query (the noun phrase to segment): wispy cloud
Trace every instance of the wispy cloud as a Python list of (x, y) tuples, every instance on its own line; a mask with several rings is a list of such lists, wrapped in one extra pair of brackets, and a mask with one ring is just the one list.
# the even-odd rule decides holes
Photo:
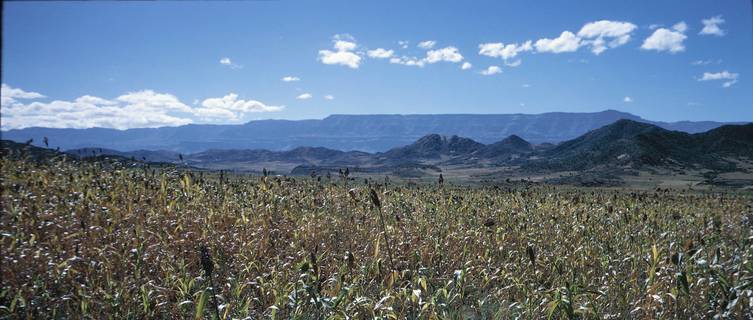
[(231, 59), (227, 57), (224, 57), (219, 60), (219, 61), (221, 65), (226, 66), (232, 69), (241, 69), (244, 67), (241, 65), (233, 63)]
[(417, 47), (421, 49), (427, 50), (432, 48), (436, 45), (436, 41), (430, 40), (426, 40), (428, 41), (423, 41), (418, 43)]
[(286, 76), (281, 79), (284, 82), (295, 82), (300, 81), (300, 78), (295, 76)]
[(726, 70), (719, 72), (704, 72), (703, 76), (699, 78), (698, 77), (698, 81), (724, 81), (722, 87), (726, 88), (730, 87), (736, 83), (737, 83), (739, 75), (738, 73), (732, 73)]
[(713, 59), (709, 59), (705, 60), (696, 60), (691, 62), (691, 65), (698, 66), (703, 66), (713, 64), (720, 64), (722, 63), (722, 59), (712, 60)]
[(304, 93), (297, 96), (296, 99), (301, 100), (307, 100), (312, 98), (313, 96), (312, 94), (308, 93)]

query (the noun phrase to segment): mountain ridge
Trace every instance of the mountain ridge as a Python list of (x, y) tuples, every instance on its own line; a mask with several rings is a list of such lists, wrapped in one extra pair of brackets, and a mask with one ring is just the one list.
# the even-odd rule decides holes
[(646, 167), (689, 168), (727, 171), (734, 170), (739, 159), (753, 160), (753, 123), (742, 125), (727, 125), (701, 133), (692, 134), (664, 129), (654, 125), (623, 119), (554, 146), (534, 145), (517, 136), (513, 135), (492, 144), (483, 144), (468, 138), (435, 134), (426, 135), (410, 144), (383, 152), (371, 153), (356, 151), (344, 151), (318, 147), (300, 147), (285, 151), (234, 149), (217, 149), (184, 155), (168, 151), (136, 151), (128, 152), (91, 148), (67, 151), (71, 154), (85, 157), (106, 154), (149, 161), (180, 163), (210, 169), (259, 170), (263, 167), (274, 166), (295, 173), (301, 173), (301, 168), (331, 170), (335, 168), (356, 167), (374, 172), (394, 170), (398, 168), (427, 167), (448, 166), (474, 168), (520, 167), (524, 171), (586, 171), (602, 168), (627, 168), (638, 169)]
[(22, 142), (33, 138), (36, 144), (44, 137), (49, 137), (50, 145), (64, 150), (88, 147), (104, 147), (124, 151), (131, 151), (142, 149), (192, 153), (215, 149), (266, 149), (275, 151), (290, 150), (302, 146), (314, 146), (347, 151), (385, 152), (393, 148), (407, 145), (428, 134), (465, 137), (484, 144), (496, 142), (503, 138), (514, 134), (532, 143), (555, 143), (575, 138), (589, 131), (621, 119), (627, 119), (653, 124), (673, 130), (677, 129), (691, 133), (707, 131), (725, 124), (721, 122), (659, 122), (647, 120), (633, 114), (612, 110), (598, 112), (575, 113), (553, 112), (537, 114), (503, 114), (371, 115), (331, 115), (322, 119), (296, 120), (259, 120), (237, 125), (192, 124), (178, 127), (144, 128), (121, 130), (101, 128), (79, 129), (31, 128), (3, 131), (2, 138)]

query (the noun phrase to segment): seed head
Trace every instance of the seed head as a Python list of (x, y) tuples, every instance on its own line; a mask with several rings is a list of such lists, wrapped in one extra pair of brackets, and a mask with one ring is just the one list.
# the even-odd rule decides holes
[(201, 262), (204, 270), (207, 275), (211, 275), (211, 274), (213, 270), (213, 264), (211, 256), (209, 250), (206, 246), (202, 245), (200, 248)]
[(378, 195), (374, 189), (370, 189), (370, 197), (372, 202), (377, 208), (381, 209), (381, 203), (379, 199)]

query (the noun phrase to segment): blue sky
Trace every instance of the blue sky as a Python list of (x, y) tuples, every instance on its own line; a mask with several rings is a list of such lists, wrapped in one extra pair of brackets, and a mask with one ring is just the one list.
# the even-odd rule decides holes
[[(397, 2), (309, 1), (260, 1), (256, 2), (31, 2), (5, 2), (3, 25), (3, 129), (31, 126), (132, 128), (193, 123), (240, 123), (255, 119), (295, 119), (322, 118), (330, 114), (421, 113), (537, 113), (553, 111), (588, 112), (614, 108), (654, 120), (690, 120), (753, 121), (753, 12), (748, 1), (494, 1), (425, 1)], [(285, 77), (295, 77), (298, 81), (281, 81)]]

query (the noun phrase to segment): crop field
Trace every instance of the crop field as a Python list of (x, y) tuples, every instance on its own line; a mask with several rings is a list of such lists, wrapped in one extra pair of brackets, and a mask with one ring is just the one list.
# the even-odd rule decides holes
[(2, 157), (2, 179), (0, 319), (78, 318), (109, 319), (195, 318), (248, 319), (480, 319), (599, 318), (603, 319), (750, 318), (753, 311), (753, 198), (747, 194), (561, 188), (542, 185), (511, 187), (463, 187), (446, 184), (408, 185), (375, 180), (311, 177), (240, 176), (204, 173), (59, 159), (40, 161)]

